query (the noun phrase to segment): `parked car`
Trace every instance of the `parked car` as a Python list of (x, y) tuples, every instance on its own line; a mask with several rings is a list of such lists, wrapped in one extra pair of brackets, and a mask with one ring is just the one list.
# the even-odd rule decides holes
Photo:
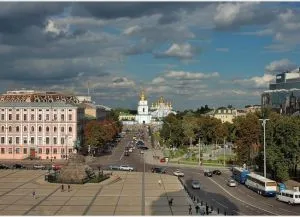
[(211, 177), (212, 177), (212, 172), (211, 171), (206, 169), (205, 171), (204, 169), (204, 176)]
[(238, 184), (234, 181), (236, 180), (230, 179), (229, 179), (227, 183), (228, 186), (231, 187), (236, 187), (237, 185)]
[(62, 165), (54, 164), (52, 166), (53, 171), (54, 170), (60, 170), (62, 167)]
[(165, 174), (166, 172), (166, 168), (158, 167), (154, 167), (151, 169), (152, 173), (158, 173)]
[(148, 150), (149, 148), (145, 146), (140, 146), (139, 149), (144, 150)]
[(193, 189), (200, 189), (200, 182), (197, 180), (193, 180), (191, 184)]
[(129, 148), (128, 152), (131, 153), (133, 152), (133, 149), (131, 148)]
[(167, 160), (167, 158), (165, 157), (163, 158), (161, 158), (160, 161), (161, 163), (165, 163)]
[(213, 172), (212, 173), (216, 175), (221, 175), (222, 174), (220, 170), (213, 170)]
[(42, 165), (39, 165), (37, 164), (32, 167), (35, 169), (43, 169), (41, 170), (46, 169), (46, 166)]
[(26, 167), (24, 165), (20, 164), (14, 164), (13, 167), (13, 169), (26, 169)]
[(10, 167), (4, 164), (0, 164), (0, 169), (10, 169)]
[(127, 171), (134, 171), (134, 168), (127, 165), (121, 165), (120, 168), (120, 170)]
[(184, 177), (184, 173), (182, 172), (178, 169), (174, 171), (173, 174), (174, 175), (178, 177)]
[(109, 168), (111, 170), (120, 170), (120, 166), (114, 165), (110, 165)]

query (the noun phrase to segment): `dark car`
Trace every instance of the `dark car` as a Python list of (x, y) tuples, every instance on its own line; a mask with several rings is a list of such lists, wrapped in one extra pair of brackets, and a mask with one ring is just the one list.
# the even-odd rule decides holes
[(0, 164), (0, 169), (10, 169), (10, 167), (4, 164)]
[(213, 172), (212, 173), (216, 175), (221, 175), (222, 174), (220, 170), (213, 170)]
[(151, 169), (152, 173), (158, 173), (165, 174), (166, 173), (166, 169), (161, 167), (154, 167)]
[(149, 148), (145, 146), (141, 146), (137, 148), (140, 148), (138, 149), (144, 150), (148, 150)]
[(127, 151), (125, 151), (124, 154), (124, 156), (129, 156), (129, 152)]
[(212, 177), (212, 172), (209, 170), (204, 170), (204, 176), (211, 177)]
[(24, 165), (20, 164), (14, 164), (13, 167), (15, 169), (26, 169), (26, 167)]

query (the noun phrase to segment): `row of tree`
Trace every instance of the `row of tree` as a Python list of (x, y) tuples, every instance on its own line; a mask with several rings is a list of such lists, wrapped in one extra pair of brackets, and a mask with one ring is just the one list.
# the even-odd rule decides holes
[(208, 144), (218, 144), (223, 143), (224, 139), (234, 143), (237, 164), (241, 165), (245, 163), (248, 165), (257, 165), (262, 172), (263, 170), (263, 130), (262, 123), (259, 119), (263, 117), (268, 119), (266, 126), (266, 144), (267, 172), (271, 174), (273, 179), (280, 180), (287, 180), (290, 176), (297, 177), (297, 166), (300, 160), (300, 117), (283, 116), (269, 110), (265, 109), (262, 112), (250, 113), (244, 116), (240, 116), (234, 119), (233, 123), (221, 123), (221, 121), (215, 118), (207, 116), (191, 111), (180, 113), (176, 115), (171, 114), (165, 118), (164, 123), (159, 133), (160, 142), (169, 146), (173, 146), (177, 147), (194, 144), (198, 143), (197, 139), (201, 138), (201, 143)]

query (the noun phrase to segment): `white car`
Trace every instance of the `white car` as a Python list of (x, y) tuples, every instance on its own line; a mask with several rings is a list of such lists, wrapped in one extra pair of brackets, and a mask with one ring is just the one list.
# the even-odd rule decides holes
[(133, 151), (133, 149), (131, 148), (129, 148), (128, 152), (132, 153)]
[(126, 171), (133, 171), (134, 169), (134, 168), (127, 165), (122, 165), (118, 168), (121, 170)]
[(200, 189), (200, 182), (197, 180), (193, 180), (191, 184), (193, 189)]
[(47, 167), (43, 165), (34, 165), (33, 168), (36, 169), (45, 169)]
[(229, 187), (236, 187), (237, 185), (237, 184), (233, 179), (229, 179), (227, 184), (228, 184)]
[(184, 173), (179, 170), (177, 170), (173, 172), (173, 176), (174, 175), (178, 177), (184, 177)]

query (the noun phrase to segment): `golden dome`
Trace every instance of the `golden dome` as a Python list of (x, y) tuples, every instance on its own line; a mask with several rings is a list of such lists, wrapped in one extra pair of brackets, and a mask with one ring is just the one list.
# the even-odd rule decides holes
[(146, 99), (145, 95), (144, 90), (142, 90), (140, 96), (140, 100), (143, 101)]

